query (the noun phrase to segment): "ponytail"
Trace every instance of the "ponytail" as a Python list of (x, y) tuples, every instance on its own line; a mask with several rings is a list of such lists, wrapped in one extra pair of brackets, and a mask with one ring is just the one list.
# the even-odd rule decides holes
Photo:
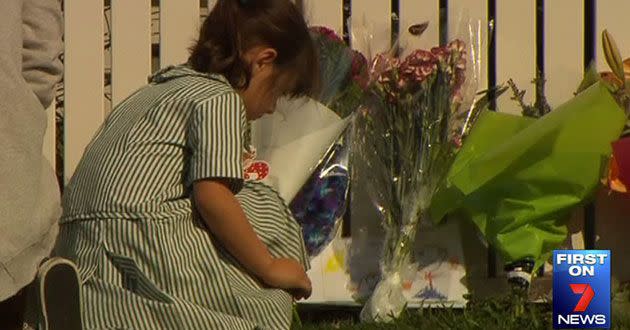
[(247, 0), (219, 0), (207, 18), (200, 31), (199, 39), (191, 50), (191, 55), (189, 59), (189, 63), (193, 69), (201, 72), (216, 73), (224, 74), (235, 88), (247, 88), (249, 72), (246, 64), (242, 61), (241, 39), (239, 31), (240, 20), (239, 9), (240, 3)]
[(291, 92), (295, 96), (311, 94), (318, 74), (317, 57), (307, 26), (301, 14), (290, 0), (219, 0), (202, 25), (198, 41), (191, 49), (189, 64), (193, 69), (202, 72), (223, 74), (235, 89), (247, 88), (251, 75), (249, 65), (243, 61), (243, 54), (252, 47), (264, 45), (275, 49), (278, 54), (275, 63), (278, 68), (299, 78)]

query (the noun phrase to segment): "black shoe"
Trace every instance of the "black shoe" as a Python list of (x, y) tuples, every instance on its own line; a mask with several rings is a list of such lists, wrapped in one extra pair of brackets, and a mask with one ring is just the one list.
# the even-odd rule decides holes
[(513, 289), (520, 290), (528, 290), (531, 283), (532, 278), (532, 274), (534, 266), (534, 261), (530, 259), (522, 259), (524, 260), (519, 260), (506, 265), (504, 269), (506, 273), (508, 282)]
[(47, 330), (82, 330), (81, 311), (81, 284), (77, 268), (71, 261), (61, 258), (55, 257), (44, 262), (39, 268), (37, 279), (39, 300), (40, 300), (42, 329)]

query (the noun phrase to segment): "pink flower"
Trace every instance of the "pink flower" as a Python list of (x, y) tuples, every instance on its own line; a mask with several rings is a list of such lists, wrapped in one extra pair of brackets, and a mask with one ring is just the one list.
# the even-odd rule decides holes
[(425, 63), (437, 63), (437, 58), (432, 52), (420, 49), (417, 49), (407, 56), (403, 62), (407, 65), (413, 66), (418, 65)]
[(447, 44), (447, 48), (452, 52), (458, 52), (460, 53), (464, 51), (465, 49), (465, 44), (463, 41), (456, 39)]
[(456, 68), (460, 70), (465, 70), (466, 66), (466, 58), (462, 57), (460, 57), (457, 62), (456, 64)]
[(432, 63), (425, 63), (419, 67), (421, 75), (428, 76), (434, 73), (437, 69), (437, 65)]
[(453, 80), (453, 84), (456, 90), (460, 89), (463, 84), (464, 84), (466, 76), (465, 77), (465, 72), (462, 70), (457, 70), (455, 73), (454, 79)]
[(399, 66), (399, 62), (398, 58), (395, 58), (386, 53), (381, 53), (376, 56), (372, 62), (371, 74), (375, 74), (377, 75), (385, 71), (391, 70)]
[(388, 83), (394, 80), (394, 76), (399, 65), (399, 60), (387, 54), (381, 53), (383, 54), (379, 54), (374, 58), (370, 72), (370, 76), (374, 79), (380, 83)]
[(374, 59), (370, 71), (370, 77), (376, 81), (384, 93), (388, 102), (395, 103), (398, 97), (400, 89), (398, 86), (401, 83), (398, 78), (398, 74), (399, 60), (386, 53), (380, 53)]
[(397, 82), (396, 86), (398, 90), (404, 90), (407, 86), (407, 81), (403, 78), (399, 78)]
[(446, 60), (450, 55), (450, 51), (448, 48), (442, 47), (435, 47), (431, 49), (431, 53), (434, 54), (438, 61), (443, 62), (447, 61)]
[(393, 81), (392, 76), (393, 71), (387, 71), (382, 73), (377, 77), (377, 81), (382, 84), (389, 83), (392, 81)]
[(432, 52), (421, 50), (416, 50), (407, 56), (400, 66), (401, 76), (408, 81), (421, 82), (425, 80), (429, 76), (436, 72), (438, 59)]
[(456, 149), (457, 149), (461, 148), (463, 144), (461, 136), (457, 135), (455, 135), (452, 140), (454, 145), (455, 145)]

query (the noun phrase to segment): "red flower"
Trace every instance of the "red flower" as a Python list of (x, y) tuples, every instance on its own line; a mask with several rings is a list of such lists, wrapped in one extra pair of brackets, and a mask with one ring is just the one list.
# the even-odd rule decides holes
[(368, 84), (367, 65), (367, 61), (363, 54), (355, 50), (352, 50), (352, 57), (351, 74), (352, 80), (356, 82), (362, 89), (366, 89)]
[(626, 137), (616, 141), (612, 144), (613, 150), (613, 154), (610, 160), (608, 177), (607, 179), (607, 183), (610, 189), (618, 192), (627, 193), (630, 186), (630, 137)]
[(336, 34), (336, 32), (329, 28), (321, 26), (314, 26), (309, 29), (312, 33), (325, 37), (329, 40), (334, 41), (332, 42), (344, 43), (343, 39)]

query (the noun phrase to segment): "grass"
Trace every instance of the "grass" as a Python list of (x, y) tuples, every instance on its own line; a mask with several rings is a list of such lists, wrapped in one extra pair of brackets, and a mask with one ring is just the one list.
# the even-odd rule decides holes
[[(359, 308), (343, 307), (336, 307), (333, 311), (329, 308), (324, 310), (321, 306), (317, 308), (306, 308), (302, 305), (299, 309), (302, 324), (296, 323), (294, 329), (314, 330), (327, 329), (363, 329), (367, 330), (376, 329), (476, 329), (552, 329), (552, 309), (550, 303), (534, 303), (528, 302), (523, 294), (516, 292), (490, 298), (477, 298), (469, 296), (466, 308), (423, 308), (414, 310), (410, 309), (405, 311), (401, 316), (391, 323), (359, 323), (358, 318)], [(612, 329), (630, 329), (630, 300), (625, 301), (630, 295), (630, 289), (620, 295), (613, 296)]]

